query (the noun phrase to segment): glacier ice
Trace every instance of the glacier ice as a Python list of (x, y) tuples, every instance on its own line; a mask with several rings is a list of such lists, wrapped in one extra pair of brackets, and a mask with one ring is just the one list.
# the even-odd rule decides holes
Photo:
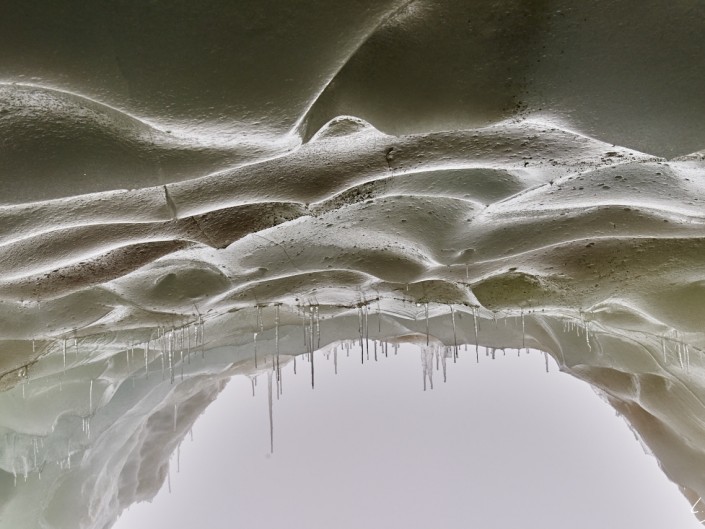
[(539, 349), (552, 356), (563, 370), (595, 386), (629, 422), (693, 505), (705, 494), (703, 347), (704, 296), (705, 50), (701, 44), (705, 7), (690, 3), (648, 6), (631, 1), (574, 4), (565, 0), (476, 2), (418, 0), (345, 3), (211, 0), (197, 5), (59, 4), (45, 0), (30, 3), (11, 2), (0, 20), (0, 355), (0, 490), (2, 527), (104, 528), (130, 503), (150, 498), (167, 476), (168, 456), (230, 375), (270, 371), (277, 396), (282, 389), (278, 364), (341, 339), (401, 340)]

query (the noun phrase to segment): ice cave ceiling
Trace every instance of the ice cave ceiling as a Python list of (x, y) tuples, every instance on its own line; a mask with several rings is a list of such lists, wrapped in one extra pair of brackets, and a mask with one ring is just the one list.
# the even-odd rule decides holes
[[(595, 386), (629, 422), (693, 505), (705, 494), (705, 150), (705, 4), (691, 1), (445, 0), (272, 1), (10, 1), (0, 6), (0, 382), (0, 527), (106, 529), (131, 502), (152, 497), (164, 479), (169, 454), (230, 374), (272, 368), (272, 354), (293, 355), (339, 340), (366, 334), (387, 341), (415, 335), (425, 342), (428, 328), (440, 342), (538, 348), (552, 355), (565, 371)], [(254, 366), (253, 341), (271, 353)], [(166, 384), (150, 368), (172, 370)], [(209, 362), (189, 363), (196, 348)]]

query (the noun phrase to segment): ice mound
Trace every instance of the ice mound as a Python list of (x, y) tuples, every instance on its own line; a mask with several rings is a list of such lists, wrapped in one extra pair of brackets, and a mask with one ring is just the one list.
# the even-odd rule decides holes
[(0, 20), (0, 185), (0, 435), (0, 525), (15, 528), (107, 528), (131, 502), (150, 498), (166, 478), (169, 454), (231, 374), (268, 372), (274, 363), (342, 339), (419, 340), (443, 345), (444, 360), (458, 343), (544, 350), (568, 372), (594, 385), (627, 420), (694, 505), (705, 493), (704, 358), (705, 157), (705, 49), (700, 42), (705, 19), (704, 8), (684, 3), (645, 10), (636, 2), (575, 4), (567, 1), (467, 3), (454, 0), (370, 1), (348, 5), (310, 0), (292, 5), (246, 0), (235, 3), (215, 0), (195, 5), (57, 5), (51, 2), (12, 3)]

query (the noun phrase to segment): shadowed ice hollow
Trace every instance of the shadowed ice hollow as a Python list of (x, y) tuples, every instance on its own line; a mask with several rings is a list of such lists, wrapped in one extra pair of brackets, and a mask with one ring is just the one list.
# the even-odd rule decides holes
[(344, 339), (413, 340), (442, 347), (444, 362), (459, 344), (538, 349), (552, 356), (562, 370), (594, 386), (629, 423), (694, 506), (705, 494), (705, 334), (705, 118), (704, 6), (688, 2), (570, 2), (563, 0), (477, 2), (438, 0), (336, 2), (216, 1), (192, 4), (9, 2), (0, 18), (0, 255), (0, 526), (16, 528), (107, 529), (126, 506), (152, 497), (165, 479), (169, 456), (193, 422), (234, 373), (277, 372), (276, 363)]

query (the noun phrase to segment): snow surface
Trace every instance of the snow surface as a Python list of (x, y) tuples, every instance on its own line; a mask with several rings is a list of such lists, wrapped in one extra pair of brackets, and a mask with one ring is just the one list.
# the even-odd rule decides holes
[[(255, 362), (254, 350), (290, 356), (323, 345), (364, 332), (385, 340), (411, 339), (446, 344), (479, 343), (493, 347), (534, 347), (550, 353), (562, 369), (595, 386), (631, 424), (692, 504), (705, 494), (703, 350), (704, 293), (705, 49), (702, 45), (705, 6), (688, 2), (476, 2), (445, 0), (333, 2), (216, 1), (194, 4), (75, 4), (10, 2), (0, 18), (0, 363), (1, 495), (0, 524), (15, 528), (107, 528), (126, 505), (152, 496), (164, 478), (169, 453), (231, 373), (271, 368)], [(156, 373), (147, 380), (144, 358)]]

